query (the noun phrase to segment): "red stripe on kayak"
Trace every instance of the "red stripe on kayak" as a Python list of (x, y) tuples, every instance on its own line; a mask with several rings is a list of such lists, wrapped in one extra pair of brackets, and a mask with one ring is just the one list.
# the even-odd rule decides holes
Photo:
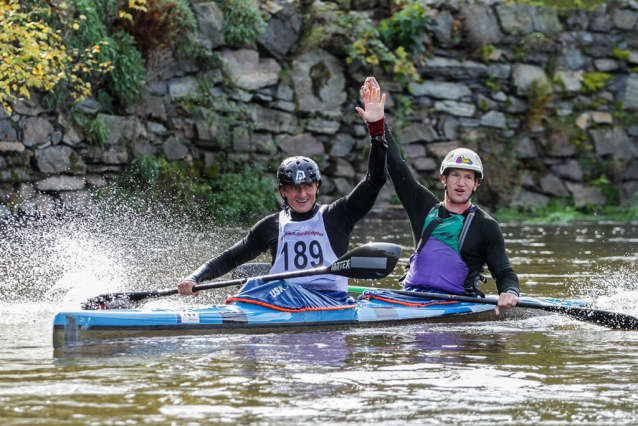
[(461, 302), (453, 301), (438, 301), (426, 303), (413, 303), (400, 301), (372, 295), (364, 295), (364, 298), (371, 298), (383, 301), (390, 303), (403, 305), (407, 306), (422, 307), (433, 305), (446, 304), (455, 304)]
[(351, 309), (356, 308), (357, 304), (332, 307), (316, 308), (312, 308), (292, 309), (284, 308), (266, 303), (258, 301), (234, 297), (230, 297), (226, 299), (226, 305), (230, 302), (239, 302), (255, 304), (273, 309), (275, 310), (287, 312), (293, 312), (316, 311), (325, 311), (336, 310)]

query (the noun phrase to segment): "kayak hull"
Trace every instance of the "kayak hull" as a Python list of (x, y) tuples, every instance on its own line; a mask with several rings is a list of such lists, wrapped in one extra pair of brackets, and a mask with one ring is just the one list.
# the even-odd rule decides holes
[[(357, 303), (356, 307), (349, 309), (322, 311), (285, 312), (258, 305), (243, 303), (177, 310), (155, 309), (95, 310), (59, 312), (54, 318), (53, 331), (53, 345), (55, 349), (113, 339), (179, 335), (194, 335), (228, 333), (259, 333), (303, 331), (349, 327), (402, 324), (422, 321), (431, 322), (476, 321), (497, 319), (492, 305), (452, 302), (439, 302), (433, 301), (426, 306), (416, 307), (376, 300), (364, 300)], [(522, 298), (522, 300), (548, 304), (548, 299)], [(578, 303), (551, 301), (557, 304)], [(525, 315), (526, 310), (521, 309), (518, 315)], [(508, 312), (508, 317), (518, 314), (515, 312)]]

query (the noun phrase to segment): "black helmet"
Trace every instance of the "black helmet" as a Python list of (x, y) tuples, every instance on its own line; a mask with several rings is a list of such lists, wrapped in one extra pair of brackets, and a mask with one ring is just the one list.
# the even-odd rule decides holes
[(279, 167), (277, 173), (277, 183), (280, 188), (284, 185), (290, 185), (292, 186), (307, 183), (317, 182), (320, 187), (322, 179), (318, 166), (315, 161), (307, 157), (301, 156), (296, 156), (294, 157), (290, 157), (284, 160)]

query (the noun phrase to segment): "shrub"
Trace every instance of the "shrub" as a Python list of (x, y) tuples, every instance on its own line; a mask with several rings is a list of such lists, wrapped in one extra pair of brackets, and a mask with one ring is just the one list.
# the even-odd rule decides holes
[(534, 80), (530, 86), (529, 97), (529, 105), (527, 115), (528, 127), (541, 126), (545, 120), (549, 117), (550, 112), (548, 105), (554, 100), (554, 96), (551, 92), (551, 84), (539, 80)]
[(606, 84), (613, 78), (610, 74), (599, 72), (591, 72), (589, 73), (584, 73), (582, 77), (582, 82), (583, 86), (580, 90), (584, 92), (594, 93), (599, 91), (605, 88)]
[(171, 46), (175, 51), (180, 45), (191, 43), (197, 30), (197, 22), (188, 2), (184, 0), (148, 0), (143, 9), (127, 6), (123, 9), (125, 16), (119, 20), (119, 26), (133, 37), (136, 42), (138, 48), (144, 57), (148, 58), (152, 51), (162, 46)]
[[(47, 3), (37, 1), (31, 2), (23, 2), (16, 0), (0, 0), (0, 49), (3, 59), (0, 63), (0, 93), (2, 93), (2, 104), (7, 110), (12, 111), (9, 102), (17, 101), (18, 97), (30, 98), (30, 91), (34, 89), (48, 92), (62, 83), (74, 99), (81, 100), (91, 94), (91, 84), (81, 76), (91, 67), (100, 65), (93, 57), (94, 46), (83, 52), (69, 51), (59, 29), (55, 25), (63, 25), (71, 31), (79, 31), (82, 27), (81, 23), (67, 17), (60, 18), (59, 14), (63, 13), (64, 9), (54, 9)], [(62, 92), (58, 92), (57, 98), (61, 97)]]
[(224, 14), (223, 31), (226, 42), (232, 45), (237, 45), (249, 43), (255, 40), (264, 32), (266, 25), (259, 9), (255, 6), (251, 0), (216, 0)]
[(388, 46), (402, 46), (409, 54), (416, 55), (425, 50), (422, 40), (423, 35), (430, 31), (431, 27), (431, 18), (428, 14), (428, 10), (418, 2), (412, 1), (408, 1), (401, 9), (390, 17), (381, 21), (379, 32), (381, 38)]
[(127, 33), (119, 32), (107, 38), (108, 44), (103, 47), (103, 57), (113, 64), (113, 69), (110, 73), (106, 74), (102, 82), (107, 89), (125, 108), (136, 104), (141, 94), (145, 81), (146, 71), (141, 53), (136, 49), (133, 41)]

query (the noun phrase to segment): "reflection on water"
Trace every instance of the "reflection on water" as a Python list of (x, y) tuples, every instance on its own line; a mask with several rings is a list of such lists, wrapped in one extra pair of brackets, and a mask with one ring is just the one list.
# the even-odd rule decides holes
[[(51, 324), (54, 313), (107, 290), (166, 288), (238, 239), (245, 230), (219, 228), (145, 213), (129, 212), (122, 217), (79, 217), (69, 222), (55, 219), (0, 228), (0, 406), (1, 424), (239, 424), (505, 424), (638, 424), (638, 332), (614, 331), (555, 315), (482, 323), (420, 324), (280, 334), (185, 336), (132, 339), (97, 343), (52, 353)], [(526, 295), (566, 298), (591, 298), (597, 307), (638, 315), (638, 271), (635, 261), (638, 245), (637, 225), (589, 224), (585, 225), (503, 225), (509, 255)], [(408, 223), (367, 221), (356, 230), (353, 246), (372, 241), (393, 241), (405, 247), (400, 264), (406, 264), (412, 244)], [(198, 299), (171, 297), (151, 302), (154, 307), (217, 302), (233, 289), (208, 292)], [(380, 282), (360, 284), (393, 287), (402, 272), (399, 267), (391, 277)], [(496, 290), (492, 279), (485, 285), (488, 293)]]

